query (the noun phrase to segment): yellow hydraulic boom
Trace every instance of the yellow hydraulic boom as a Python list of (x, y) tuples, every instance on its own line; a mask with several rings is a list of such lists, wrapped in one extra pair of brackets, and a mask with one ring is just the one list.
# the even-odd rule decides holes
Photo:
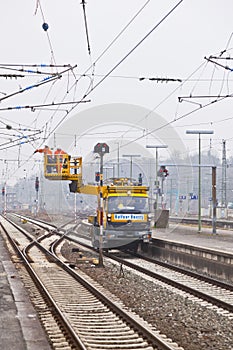
[(70, 180), (69, 188), (71, 192), (97, 196), (98, 204), (95, 215), (89, 217), (89, 223), (92, 223), (91, 234), (92, 243), (94, 247), (103, 247), (107, 249), (118, 247), (129, 246), (134, 249), (137, 249), (139, 242), (147, 244), (151, 237), (151, 217), (149, 209), (149, 201), (148, 194), (149, 188), (145, 186), (133, 179), (127, 178), (113, 178), (109, 179), (104, 182), (99, 181), (94, 184), (90, 184), (84, 185), (82, 179), (82, 157), (72, 157), (67, 154), (53, 156), (44, 154), (44, 174), (46, 179), (51, 180)]

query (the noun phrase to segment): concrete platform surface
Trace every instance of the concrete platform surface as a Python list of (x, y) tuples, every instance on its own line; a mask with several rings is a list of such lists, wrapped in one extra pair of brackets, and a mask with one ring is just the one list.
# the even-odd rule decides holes
[(52, 350), (48, 342), (44, 331), (41, 325), (35, 310), (29, 299), (27, 292), (24, 287), (19, 275), (12, 262), (4, 241), (0, 233), (0, 350)]
[(194, 246), (202, 247), (227, 252), (225, 253), (233, 254), (233, 230), (225, 229), (217, 229), (215, 234), (212, 233), (212, 227), (202, 227), (199, 234), (197, 225), (191, 225), (177, 224), (171, 223), (168, 228), (162, 229), (156, 229), (156, 228), (152, 230), (152, 237), (155, 238), (168, 240), (186, 244)]

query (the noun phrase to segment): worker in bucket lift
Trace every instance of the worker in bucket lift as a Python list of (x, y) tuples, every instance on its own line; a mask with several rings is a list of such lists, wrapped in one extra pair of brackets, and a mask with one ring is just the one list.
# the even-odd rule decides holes
[[(50, 146), (45, 145), (44, 148), (37, 149), (34, 151), (34, 155), (36, 153), (44, 153), (47, 157), (47, 163), (50, 164), (54, 164), (54, 160), (53, 156), (52, 151), (49, 147)], [(47, 172), (50, 173), (52, 172), (52, 168), (49, 164), (49, 166), (47, 166)]]
[(54, 153), (55, 158), (57, 166), (57, 172), (61, 172), (63, 163), (64, 155), (67, 155), (67, 153), (60, 148), (57, 148), (55, 152)]
[(52, 150), (48, 147), (50, 146), (45, 145), (44, 148), (38, 149), (37, 148), (34, 152), (34, 154), (38, 152), (41, 153), (48, 154), (46, 155), (51, 155), (52, 157)]

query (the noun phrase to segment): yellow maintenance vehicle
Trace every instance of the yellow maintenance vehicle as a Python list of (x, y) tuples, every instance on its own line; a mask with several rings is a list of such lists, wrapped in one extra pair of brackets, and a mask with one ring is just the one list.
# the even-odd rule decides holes
[(127, 178), (114, 178), (108, 179), (102, 182), (97, 180), (95, 184), (91, 184), (84, 185), (82, 178), (82, 157), (72, 157), (68, 154), (64, 154), (52, 161), (51, 156), (44, 154), (44, 174), (46, 179), (51, 180), (69, 180), (72, 182), (69, 184), (70, 192), (92, 195), (96, 195), (98, 200), (98, 206), (96, 211), (96, 215), (89, 217), (88, 221), (91, 225), (91, 234), (92, 244), (95, 248), (99, 248), (101, 226), (102, 228), (102, 249), (127, 248), (137, 250), (139, 243), (146, 244), (151, 240), (151, 215), (149, 209), (149, 188), (145, 186), (133, 179)]

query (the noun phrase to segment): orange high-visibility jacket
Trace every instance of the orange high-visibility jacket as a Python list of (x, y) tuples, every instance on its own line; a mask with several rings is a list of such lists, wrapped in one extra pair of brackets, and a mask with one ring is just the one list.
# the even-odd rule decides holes
[(48, 155), (52, 155), (52, 153), (51, 149), (47, 146), (46, 146), (43, 148), (35, 150), (36, 151), (33, 153), (38, 153), (36, 152), (43, 153)]

